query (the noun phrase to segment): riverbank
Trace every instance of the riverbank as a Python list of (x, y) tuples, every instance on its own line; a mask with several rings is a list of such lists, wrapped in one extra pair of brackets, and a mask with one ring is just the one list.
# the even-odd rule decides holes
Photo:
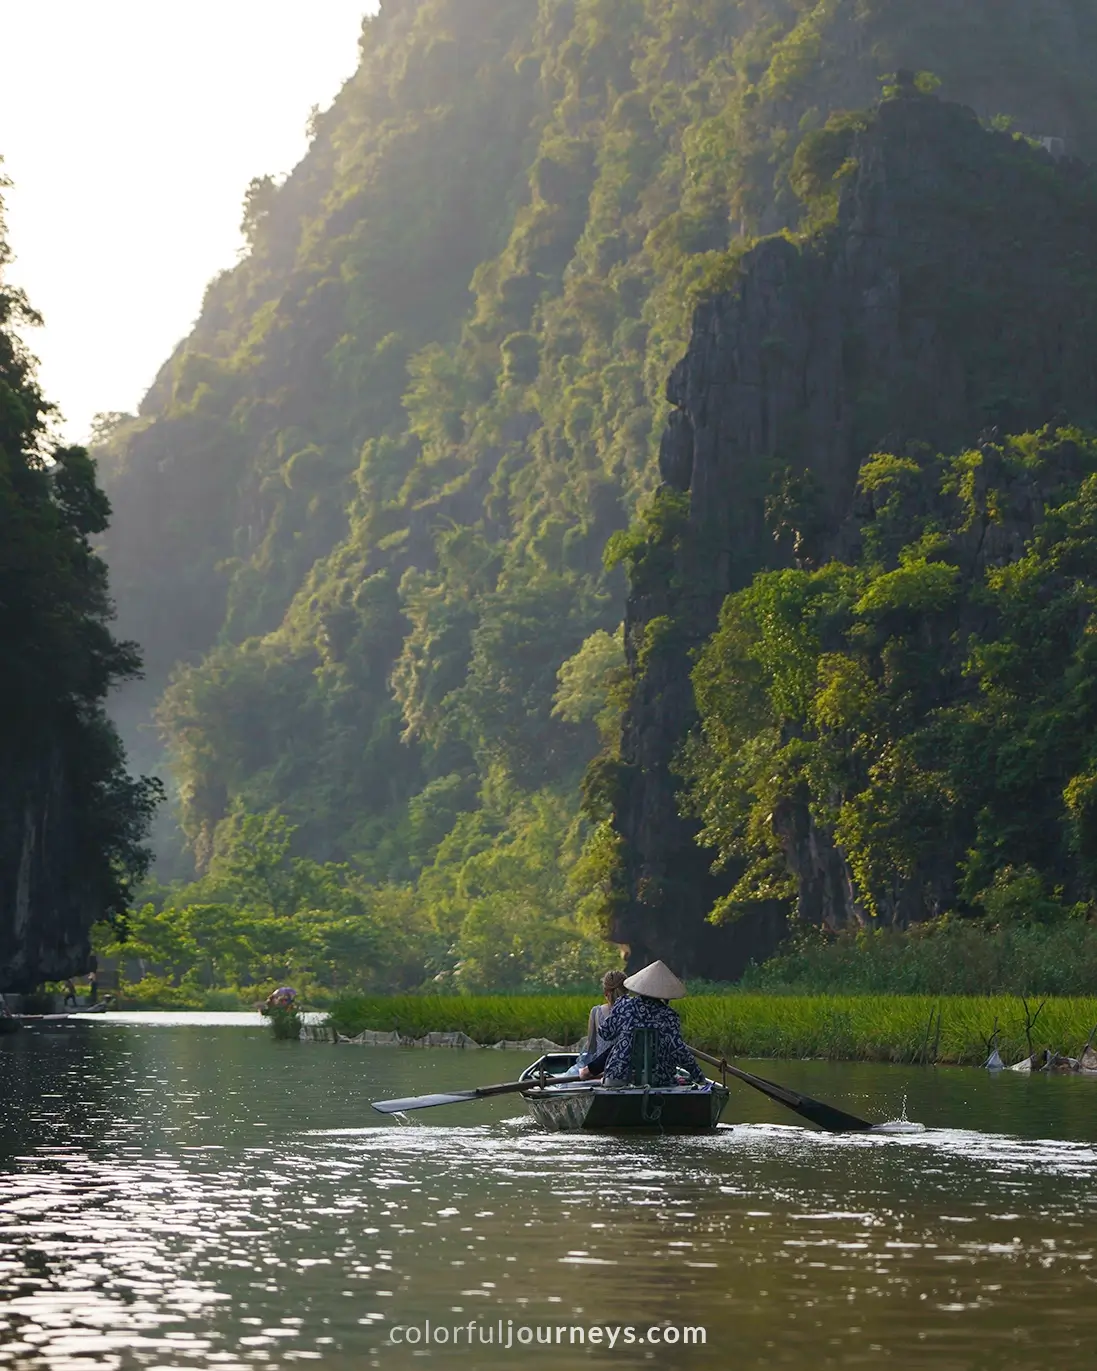
[[(686, 1040), (706, 1051), (740, 1057), (785, 1057), (906, 1063), (925, 1061), (979, 1066), (984, 1060), (997, 1022), (999, 1051), (1008, 1064), (1027, 1056), (1025, 1005), (1018, 997), (937, 997), (910, 995), (816, 996), (743, 994), (689, 998), (679, 1005)], [(349, 1037), (367, 1029), (421, 1038), (432, 1032), (460, 1032), (486, 1046), (502, 1040), (545, 1038), (564, 1045), (583, 1037), (592, 998), (575, 996), (541, 997), (345, 996), (332, 1003), (330, 1021), (338, 1032)], [(1077, 1055), (1097, 1022), (1097, 997), (1047, 999), (1032, 1030), (1033, 1046)], [(1034, 1014), (1040, 1002), (1029, 1000), (1029, 1011)]]

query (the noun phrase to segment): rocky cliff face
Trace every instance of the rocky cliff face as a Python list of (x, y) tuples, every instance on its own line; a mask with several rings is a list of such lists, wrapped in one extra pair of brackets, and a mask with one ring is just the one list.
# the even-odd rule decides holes
[[(1017, 432), (1063, 417), (1083, 424), (1097, 417), (1097, 287), (1088, 268), (1097, 251), (1097, 202), (1091, 170), (1001, 133), (986, 132), (969, 110), (920, 95), (909, 82), (865, 120), (837, 121), (805, 151), (799, 175), (821, 212), (838, 197), (831, 223), (798, 242), (783, 237), (764, 241), (742, 260), (734, 286), (697, 310), (689, 351), (670, 379), (667, 395), (675, 407), (662, 444), (660, 499), (689, 501), (685, 529), (669, 537), (670, 573), (633, 583), (625, 635), (634, 689), (624, 728), (616, 824), (625, 841), (624, 876), (629, 898), (618, 914), (613, 936), (631, 945), (633, 962), (662, 955), (686, 975), (735, 975), (749, 957), (767, 952), (781, 924), (778, 912), (766, 908), (720, 930), (704, 923), (714, 898), (731, 887), (709, 872), (710, 858), (694, 843), (695, 826), (680, 814), (673, 759), (694, 722), (690, 653), (713, 632), (722, 601), (761, 568), (840, 555), (857, 538), (853, 487), (860, 463), (872, 452), (922, 442), (944, 452), (972, 444), (988, 429)], [(846, 864), (805, 813), (793, 806), (773, 817), (799, 888), (802, 917), (839, 926), (857, 915)], [(781, 517), (794, 538), (775, 538), (767, 513), (781, 489), (800, 491)]]
[(83, 971), (88, 965), (90, 927), (101, 914), (87, 882), (81, 879), (80, 827), (73, 812), (71, 793), (60, 746), (37, 750), (33, 762), (5, 766), (0, 785), (0, 991), (29, 992), (44, 981), (60, 979)]

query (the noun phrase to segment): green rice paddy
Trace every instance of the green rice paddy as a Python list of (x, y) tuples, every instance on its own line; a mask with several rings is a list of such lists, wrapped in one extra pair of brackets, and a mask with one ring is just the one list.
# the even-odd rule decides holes
[[(809, 996), (748, 994), (691, 997), (678, 1004), (686, 1040), (704, 1050), (733, 1057), (789, 1057), (846, 1060), (982, 1064), (997, 1022), (999, 1051), (1008, 1065), (1027, 1055), (1025, 1006), (1019, 997), (920, 996), (916, 995)], [(482, 1044), (541, 1037), (566, 1046), (583, 1037), (593, 997), (565, 996), (418, 996), (384, 997), (349, 996), (336, 1001), (330, 1018), (340, 1033), (350, 1036), (366, 1029), (398, 1032), (413, 1039), (431, 1032), (462, 1032)], [(1097, 997), (1046, 999), (1032, 1031), (1033, 1047), (1077, 1055), (1097, 1022)], [(1029, 1012), (1034, 1014), (1042, 1001), (1029, 999)]]

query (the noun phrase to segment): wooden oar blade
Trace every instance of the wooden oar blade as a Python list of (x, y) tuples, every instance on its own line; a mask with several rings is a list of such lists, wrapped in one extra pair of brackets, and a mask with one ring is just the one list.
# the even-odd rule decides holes
[(839, 1133), (868, 1131), (873, 1127), (871, 1123), (832, 1106), (729, 1065), (727, 1069), (733, 1075), (827, 1131)]
[(807, 1097), (801, 1097), (800, 1103), (793, 1107), (801, 1116), (825, 1130), (834, 1133), (863, 1132), (871, 1131), (874, 1126), (869, 1122), (830, 1105)]
[(442, 1093), (402, 1099), (373, 1102), (372, 1107), (375, 1111), (385, 1114), (403, 1113), (413, 1110), (471, 1101), (479, 1098), (475, 1090), (462, 1092), (443, 1094)]
[(378, 1112), (386, 1114), (399, 1113), (442, 1105), (462, 1103), (536, 1088), (540, 1079), (532, 1081), (518, 1081), (486, 1086), (458, 1092), (439, 1093), (397, 1100), (373, 1102), (372, 1107)]
[(837, 1133), (859, 1133), (872, 1131), (876, 1125), (821, 1102), (810, 1100), (804, 1100), (798, 1110), (801, 1116), (816, 1124), (826, 1131)]
[(827, 1131), (838, 1133), (870, 1131), (874, 1126), (869, 1122), (822, 1102), (733, 1066), (724, 1060), (694, 1048), (689, 1049), (700, 1059), (720, 1068)]

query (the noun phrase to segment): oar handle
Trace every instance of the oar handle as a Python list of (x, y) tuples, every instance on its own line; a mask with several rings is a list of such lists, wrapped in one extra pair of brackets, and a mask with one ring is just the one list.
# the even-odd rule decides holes
[(729, 1064), (726, 1059), (718, 1058), (695, 1047), (687, 1045), (690, 1051), (695, 1057), (723, 1070), (729, 1070)]
[(476, 1088), (473, 1095), (478, 1098), (484, 1098), (499, 1094), (512, 1093), (541, 1086), (543, 1088), (546, 1079), (543, 1072), (531, 1080), (513, 1082)]
[(726, 1058), (718, 1058), (686, 1044), (691, 1052), (697, 1057), (719, 1068), (725, 1076), (730, 1075), (760, 1089), (765, 1093), (795, 1108), (805, 1097), (773, 1082), (764, 1080), (728, 1062)]

